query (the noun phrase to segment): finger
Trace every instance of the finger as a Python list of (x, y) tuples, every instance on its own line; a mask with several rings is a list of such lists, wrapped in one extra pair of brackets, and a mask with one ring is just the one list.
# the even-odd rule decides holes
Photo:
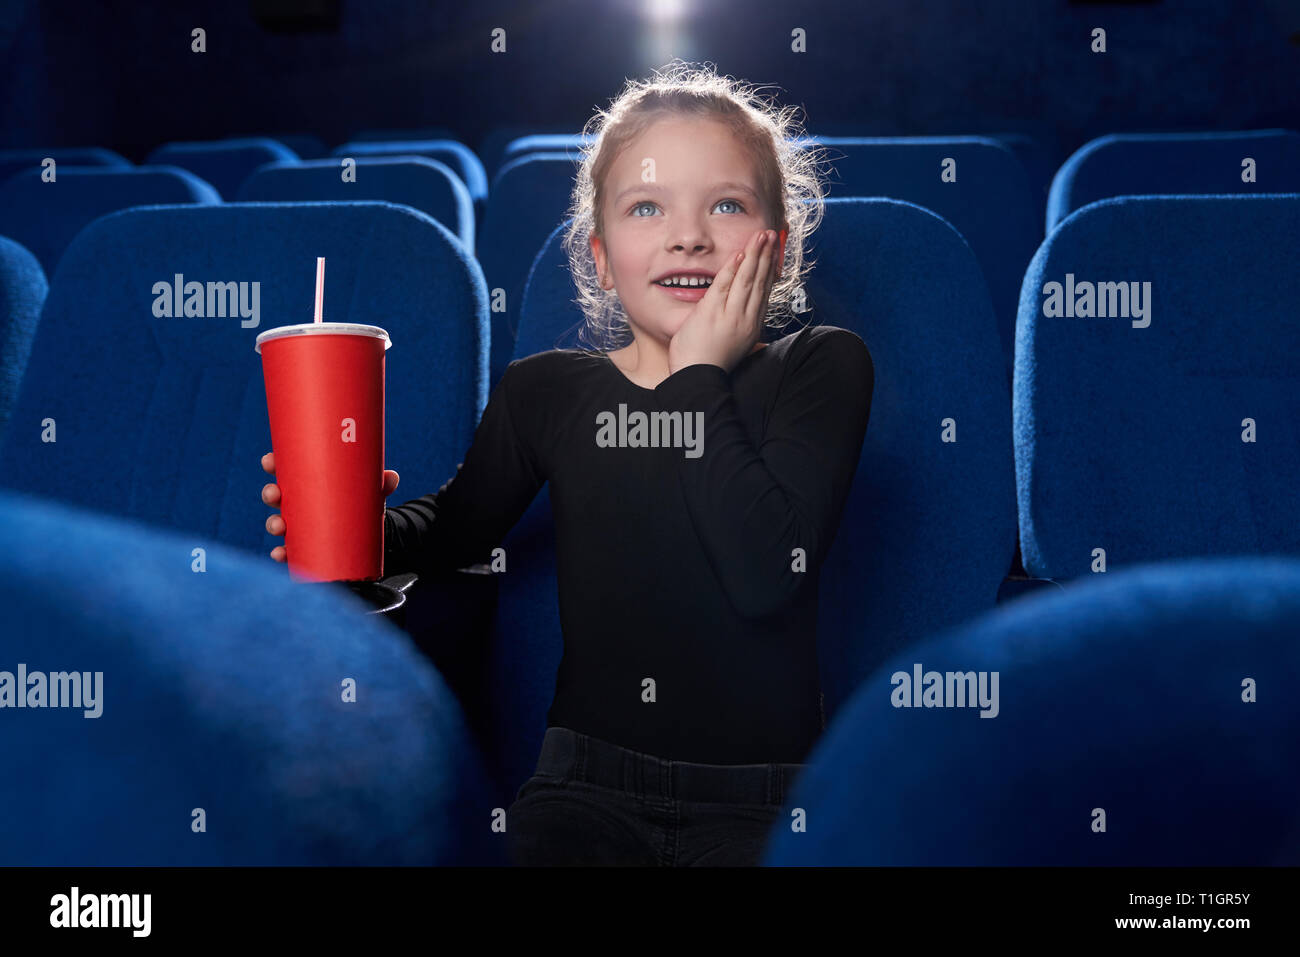
[(751, 293), (762, 264), (762, 256), (766, 243), (766, 231), (760, 231), (753, 241), (754, 249), (752, 253), (747, 250), (745, 261), (741, 264), (734, 287), (736, 295), (728, 297), (728, 316), (738, 324), (748, 312)]
[(277, 484), (269, 483), (262, 488), (262, 499), (265, 504), (270, 505), (275, 505), (279, 503), (280, 499), (280, 491)]
[(770, 244), (770, 266), (765, 273), (765, 280), (758, 309), (761, 313), (769, 300), (771, 292), (777, 280), (784, 253), (784, 232), (773, 231), (773, 238)]
[(284, 546), (277, 546), (271, 550), (270, 554), (273, 559), (278, 562), (284, 562), (286, 559), (286, 550)]
[(732, 288), (739, 284), (743, 287), (747, 271), (752, 272), (753, 262), (757, 257), (758, 240), (762, 233), (758, 233), (751, 237), (742, 251), (743, 260), (735, 266), (734, 275), (723, 291), (722, 304), (724, 315), (728, 313), (728, 307), (734, 308), (730, 294)]
[(263, 455), (261, 462), (264, 471), (274, 474), (274, 452)]
[(280, 536), (285, 534), (285, 524), (283, 519), (280, 515), (276, 514), (268, 517), (266, 524), (266, 529), (269, 534)]
[[(715, 294), (714, 298), (719, 299), (725, 303), (728, 292), (737, 274), (737, 270), (744, 264), (737, 263), (737, 256), (733, 255), (729, 258), (724, 266), (716, 275), (706, 295)], [(741, 252), (747, 252), (748, 247)]]
[(756, 275), (747, 298), (745, 316), (752, 316), (757, 313), (761, 312), (770, 287), (771, 265), (774, 260), (773, 250), (774, 246), (772, 237), (768, 235), (766, 239), (755, 270)]

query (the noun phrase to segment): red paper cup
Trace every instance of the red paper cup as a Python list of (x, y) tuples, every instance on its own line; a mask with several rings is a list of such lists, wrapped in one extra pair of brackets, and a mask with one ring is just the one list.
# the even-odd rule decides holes
[(316, 322), (270, 329), (256, 337), (255, 349), (261, 354), (275, 464), (275, 480), (281, 491), (280, 511), (285, 522), (285, 545), (290, 576), (297, 581), (379, 580), (383, 574), (385, 351), (392, 345), (385, 330), (375, 326), (348, 323)]

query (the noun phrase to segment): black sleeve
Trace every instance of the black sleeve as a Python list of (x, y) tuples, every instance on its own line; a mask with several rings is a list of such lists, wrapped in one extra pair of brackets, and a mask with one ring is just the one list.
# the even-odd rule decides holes
[(410, 572), (430, 573), (448, 571), (488, 561), (492, 550), (498, 546), (532, 501), (545, 480), (532, 446), (520, 440), (512, 410), (515, 361), (511, 363), (494, 389), (463, 462), (457, 466), (457, 472), (436, 492), (385, 510), (384, 576)]
[[(864, 341), (850, 330), (829, 327), (810, 338), (803, 357), (790, 356), (793, 366), (786, 376), (760, 446), (756, 447), (737, 412), (729, 374), (717, 365), (698, 364), (679, 369), (656, 387), (657, 400), (663, 410), (704, 411), (704, 449), (700, 458), (680, 458), (678, 472), (689, 514), (710, 562), (738, 614), (752, 619), (780, 612), (790, 604), (829, 550), (858, 464), (870, 410), (875, 371)], [(804, 548), (808, 572), (792, 570), (794, 548)]]

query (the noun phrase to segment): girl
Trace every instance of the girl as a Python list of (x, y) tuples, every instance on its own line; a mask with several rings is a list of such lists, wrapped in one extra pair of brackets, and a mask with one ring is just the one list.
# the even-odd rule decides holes
[[(801, 764), (823, 727), (815, 643), (818, 577), (855, 471), (868, 419), (874, 369), (862, 339), (845, 329), (808, 326), (765, 345), (761, 332), (784, 324), (806, 267), (803, 248), (820, 219), (822, 191), (810, 148), (794, 144), (791, 118), (727, 78), (677, 62), (648, 81), (632, 83), (591, 121), (564, 242), (586, 320), (583, 349), (557, 349), (513, 361), (496, 386), (463, 463), (440, 491), (385, 511), (385, 573), (446, 571), (486, 560), (546, 482), (550, 482), (564, 651), (538, 766), (507, 811), (507, 838), (516, 864), (756, 865)], [(273, 514), (267, 531), (283, 535), (284, 520)], [(385, 494), (397, 488), (397, 473), (387, 470)], [(278, 503), (278, 488), (268, 484), (263, 501)]]

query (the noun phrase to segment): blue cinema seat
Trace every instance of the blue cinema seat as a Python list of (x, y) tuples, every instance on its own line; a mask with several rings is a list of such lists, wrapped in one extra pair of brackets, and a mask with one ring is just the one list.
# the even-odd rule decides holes
[(828, 720), (861, 680), (899, 647), (992, 608), (1014, 557), (1016, 512), (1009, 394), (986, 285), (975, 255), (952, 226), (930, 211), (894, 200), (830, 199), (809, 253), (816, 262), (806, 287), (814, 322), (851, 329), (870, 347), (875, 372), (873, 402), (862, 456), (834, 545), (822, 565), (818, 645)]
[(289, 148), (276, 140), (263, 137), (252, 137), (244, 139), (230, 139), (207, 142), (180, 142), (164, 144), (148, 155), (148, 165), (174, 165), (188, 170), (212, 185), (227, 200), (233, 199), (245, 179), (258, 167), (270, 162), (294, 162), (300, 158)]
[(35, 256), (20, 244), (0, 235), (0, 443), (3, 437), (26, 370), (42, 307), (48, 292), (46, 276)]
[[(405, 634), (382, 620), (339, 585), (290, 583), (274, 563), (214, 544), (201, 535), (170, 533), (37, 497), (2, 492), (0, 496), (0, 597), (6, 620), (0, 644), (0, 704), (15, 691), (19, 667), (28, 673), (25, 703), (44, 707), (2, 708), (4, 774), (0, 776), (0, 866), (380, 865), (505, 864), (504, 835), (492, 831), (491, 787), (454, 695)], [(81, 705), (54, 707), (57, 672), (92, 675), (85, 688), (59, 677), (57, 703)], [(198, 808), (207, 830), (195, 831)]]
[(71, 241), (86, 225), (103, 215), (135, 206), (173, 204), (214, 205), (222, 201), (214, 187), (180, 167), (66, 167), (60, 168), (54, 182), (44, 182), (39, 171), (34, 169), (16, 175), (0, 187), (0, 233), (20, 241), (38, 257), (47, 275), (52, 278), (60, 258)]
[(1058, 166), (1055, 143), (1029, 134), (1013, 132), (1009, 133), (988, 133), (984, 135), (1001, 143), (1013, 152), (1020, 161), (1026, 172), (1031, 188), (1035, 209), (1042, 210), (1045, 206), (1051, 182)]
[(576, 135), (571, 124), (537, 124), (521, 125), (515, 124), (496, 127), (492, 129), (479, 141), (476, 151), (484, 165), (486, 173), (489, 177), (494, 177), (506, 160), (520, 154), (518, 148), (511, 152), (511, 146), (521, 140), (536, 136), (559, 137), (567, 141)]
[(594, 137), (576, 133), (537, 133), (519, 137), (510, 141), (505, 147), (500, 159), (501, 166), (515, 159), (535, 153), (561, 153), (574, 162), (579, 162), (582, 157), (582, 152), (594, 141)]
[[(992, 609), (1015, 548), (1015, 501), (1009, 399), (987, 294), (978, 265), (960, 236), (937, 216), (910, 204), (887, 200), (831, 199), (811, 253), (819, 261), (807, 282), (813, 321), (854, 330), (871, 350), (875, 374), (872, 412), (853, 488), (821, 574), (818, 649), (827, 717), (874, 668), (904, 644)], [(490, 701), (502, 734), (490, 748), (503, 765), (502, 778), (522, 784), (535, 765), (562, 651), (549, 489), (545, 486), (504, 542), (515, 570), (500, 581), (500, 614), (490, 648)], [(581, 345), (576, 335), (583, 319), (560, 242), (566, 223), (552, 232), (529, 274), (514, 357)], [(941, 442), (946, 418), (955, 420), (957, 443)]]
[(113, 151), (98, 147), (83, 148), (11, 149), (0, 150), (0, 184), (19, 172), (29, 169), (40, 170), (43, 158), (55, 159), (56, 171), (63, 166), (97, 166), (125, 168), (132, 165), (130, 161)]
[[(770, 835), (763, 864), (780, 866), (1300, 866), (1300, 697), (1292, 693), (1300, 674), (1300, 560), (1239, 557), (1142, 565), (1017, 602), (907, 650), (865, 680), (816, 746)], [(973, 677), (976, 704), (965, 694)]]
[[(454, 475), (487, 403), (487, 298), (480, 268), (449, 230), (409, 207), (374, 202), (142, 207), (109, 215), (86, 227), (65, 253), (42, 314), (22, 388), (0, 456), (0, 483), (102, 511), (201, 534), (202, 539), (266, 553), (284, 541), (267, 534), (260, 490), (268, 480), (259, 458), (272, 449), (261, 363), (253, 342), (266, 329), (312, 321), (317, 255), (327, 259), (323, 318), (386, 328), (393, 344), (386, 354), (386, 466), (398, 470), (409, 499), (437, 489)], [(204, 286), (187, 301), (204, 307), (205, 317), (155, 316), (175, 294), (176, 275)], [(243, 283), (240, 314), (218, 283)], [(57, 442), (42, 440), (54, 428)]]
[[(264, 136), (285, 146), (300, 158), (304, 160), (311, 160), (323, 158), (329, 156), (329, 149), (319, 137), (310, 133), (271, 133)], [(236, 139), (261, 138), (261, 134), (241, 134), (227, 138)]]
[(571, 198), (576, 170), (573, 159), (563, 153), (541, 152), (518, 156), (506, 162), (494, 179), (484, 220), (478, 255), (489, 289), (502, 288), (505, 292), (505, 311), (492, 313), (491, 384), (498, 382), (512, 355), (525, 283), (534, 260), (551, 233), (565, 218)]
[(331, 158), (302, 162), (268, 164), (258, 169), (245, 181), (238, 194), (238, 201), (286, 202), (378, 200), (412, 207), (430, 216), (456, 235), (470, 252), (474, 249), (475, 226), (473, 205), (467, 190), (457, 175), (443, 163), (423, 157), (363, 157), (356, 160), (355, 181), (343, 181), (341, 159)]
[[(1049, 233), (1070, 213), (1097, 200), (1123, 195), (1300, 193), (1300, 132), (1275, 129), (1251, 131), (1178, 133), (1112, 134), (1091, 140), (1072, 154), (1054, 175), (1048, 199), (1045, 227)], [(1245, 159), (1254, 159), (1253, 182), (1243, 181)]]
[(456, 135), (454, 131), (444, 127), (426, 127), (422, 128), (374, 129), (361, 129), (348, 138), (348, 142), (367, 142), (382, 141), (455, 139)]
[[(1036, 198), (1024, 166), (1008, 146), (987, 136), (879, 138), (818, 137), (813, 140), (828, 149), (828, 160), (833, 169), (829, 191), (830, 198), (879, 196), (906, 201), (930, 209), (948, 221), (968, 243), (983, 272), (997, 322), (995, 332), (1001, 347), (1006, 380), (1010, 384), (1017, 300), (1024, 271), (1043, 235), (1041, 198)], [(941, 177), (946, 159), (955, 160), (955, 182), (945, 182)]]
[[(1044, 242), (1025, 274), (1018, 326), (1013, 412), (1020, 538), (1024, 568), (1031, 575), (1064, 581), (1108, 568), (1181, 557), (1244, 554), (1300, 554), (1300, 497), (1295, 492), (1300, 466), (1300, 332), (1295, 305), (1300, 301), (1300, 194), (1275, 196), (1178, 196), (1124, 197), (1099, 201), (1070, 214)], [(1060, 315), (1069, 299), (1076, 316)]]
[[(486, 624), (481, 685), (484, 700), (481, 738), (493, 777), (500, 783), (502, 800), (510, 799), (534, 771), (546, 728), (546, 716), (553, 699), (563, 643), (559, 617), (554, 525), (547, 482), (501, 543), (510, 557), (510, 574), (494, 576), (497, 586), (496, 605)], [(524, 287), (520, 307), (521, 323), (512, 358), (518, 359), (551, 349), (575, 345), (571, 328), (567, 336), (563, 327), (583, 318), (569, 300), (574, 295), (567, 262), (558, 244), (566, 224), (562, 223), (544, 240)]]
[(488, 180), (482, 164), (476, 154), (462, 143), (452, 139), (430, 139), (416, 140), (397, 139), (386, 141), (366, 141), (354, 140), (343, 144), (334, 149), (332, 155), (336, 157), (361, 157), (424, 156), (438, 161), (450, 168), (460, 177), (477, 208), (485, 202), (488, 192)]

